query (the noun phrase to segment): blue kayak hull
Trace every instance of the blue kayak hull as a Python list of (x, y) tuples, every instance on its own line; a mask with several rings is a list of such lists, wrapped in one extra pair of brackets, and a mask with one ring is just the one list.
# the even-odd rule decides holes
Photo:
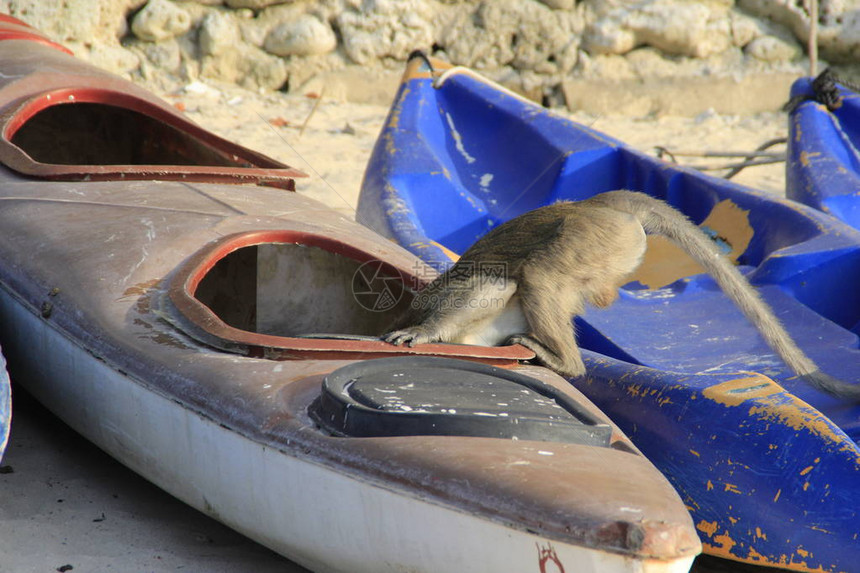
[[(615, 420), (676, 487), (692, 513), (706, 551), (725, 558), (804, 571), (844, 571), (853, 568), (860, 527), (856, 508), (860, 507), (860, 408), (814, 391), (797, 381), (707, 275), (691, 274), (675, 254), (654, 248), (656, 259), (636, 282), (622, 289), (619, 301), (609, 309), (590, 309), (575, 325), (589, 373), (571, 382)], [(442, 270), (489, 229), (521, 213), (561, 199), (576, 200), (621, 187), (663, 198), (705, 227), (732, 254), (799, 343), (824, 370), (847, 381), (860, 382), (860, 291), (860, 233), (812, 209), (662, 162), (631, 149), (609, 137), (541, 108), (464, 69), (432, 73), (412, 60), (369, 163), (359, 199), (358, 220), (409, 249), (431, 266)]]
[[(786, 193), (788, 197), (830, 214), (860, 230), (860, 152), (857, 147), (860, 140), (860, 95), (841, 88), (842, 106), (831, 113), (826, 106), (813, 101), (807, 101), (796, 107), (789, 117), (789, 137), (786, 167)], [(795, 81), (791, 91), (792, 97), (809, 96), (813, 94), (811, 78), (803, 78)]]

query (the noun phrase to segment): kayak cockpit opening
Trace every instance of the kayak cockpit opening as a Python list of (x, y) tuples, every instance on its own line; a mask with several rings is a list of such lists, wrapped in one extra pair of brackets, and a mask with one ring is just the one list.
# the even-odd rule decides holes
[(292, 178), (306, 176), (302, 172), (210, 133), (185, 118), (166, 104), (118, 90), (95, 87), (57, 89), (35, 95), (0, 120), (0, 162), (18, 172), (35, 177), (58, 180), (106, 180), (139, 179), (245, 183), (263, 183), (293, 189)]
[(227, 156), (186, 132), (138, 111), (104, 103), (79, 102), (45, 107), (37, 112), (18, 128), (11, 137), (11, 142), (24, 151), (37, 162), (48, 164), (79, 165), (192, 165), (251, 167), (249, 162), (237, 156)]
[(273, 359), (374, 357), (408, 354), (444, 355), (475, 359), (498, 365), (509, 365), (534, 357), (533, 353), (518, 345), (493, 347), (441, 344), (426, 344), (419, 348), (398, 347), (382, 341), (378, 337), (390, 330), (396, 317), (411, 304), (417, 288), (423, 283), (418, 277), (346, 242), (328, 236), (307, 232), (279, 230), (244, 233), (225, 237), (192, 256), (168, 278), (160, 310), (176, 327), (200, 342), (222, 350)]
[(373, 284), (373, 274), (380, 270), (370, 263), (364, 270), (361, 262), (316, 246), (293, 243), (262, 243), (237, 249), (220, 260), (204, 275), (193, 296), (229, 325), (250, 332), (275, 336), (292, 337), (330, 333), (377, 337), (384, 333), (399, 312), (411, 302), (413, 296), (399, 276), (380, 275), (377, 286)]

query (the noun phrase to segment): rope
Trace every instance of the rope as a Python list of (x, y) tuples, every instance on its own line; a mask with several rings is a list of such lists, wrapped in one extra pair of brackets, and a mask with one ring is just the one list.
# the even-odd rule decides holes
[(850, 83), (839, 77), (836, 74), (831, 68), (827, 68), (812, 81), (812, 95), (801, 95), (793, 97), (783, 106), (783, 110), (790, 113), (796, 110), (799, 105), (807, 101), (814, 101), (826, 106), (829, 111), (833, 112), (840, 108), (842, 104), (842, 97), (837, 83), (850, 90), (856, 92), (860, 92), (860, 86)]
[(668, 160), (676, 164), (680, 164), (677, 157), (734, 158), (738, 158), (742, 161), (715, 165), (684, 165), (700, 171), (714, 171), (726, 169), (731, 170), (722, 177), (729, 180), (747, 167), (779, 163), (785, 161), (785, 154), (781, 152), (766, 152), (767, 149), (776, 145), (786, 143), (786, 138), (781, 137), (767, 141), (759, 146), (753, 151), (706, 151), (702, 152), (684, 151), (672, 151), (664, 147), (659, 146), (655, 147), (657, 157)]
[(732, 170), (723, 176), (727, 180), (732, 178), (745, 168), (751, 166), (769, 163), (774, 163), (785, 160), (784, 153), (781, 159), (777, 159), (775, 158), (769, 161), (755, 159), (758, 154), (773, 146), (786, 143), (788, 138), (782, 137), (778, 138), (772, 139), (762, 144), (755, 149), (755, 152), (751, 153), (743, 163), (733, 166)]

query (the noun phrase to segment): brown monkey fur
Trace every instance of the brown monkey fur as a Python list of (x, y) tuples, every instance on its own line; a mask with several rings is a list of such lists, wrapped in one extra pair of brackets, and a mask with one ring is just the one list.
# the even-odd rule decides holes
[[(759, 331), (767, 343), (797, 375), (820, 390), (849, 400), (860, 401), (860, 385), (848, 384), (823, 373), (795, 343), (758, 293), (700, 229), (667, 203), (638, 192), (620, 190), (603, 193), (583, 201), (554, 203), (523, 214), (493, 229), (468, 249), (454, 266), (420, 292), (411, 311), (398, 322), (398, 329), (383, 336), (383, 340), (398, 345), (437, 342), (496, 344), (504, 342), (520, 344), (532, 350), (540, 362), (567, 377), (583, 376), (585, 369), (570, 320), (584, 311), (586, 303), (605, 308), (617, 299), (619, 289), (642, 262), (646, 247), (646, 233), (666, 236), (702, 265)], [(503, 285), (497, 279), (499, 265), (505, 269)], [(488, 304), (491, 296), (498, 304)]]

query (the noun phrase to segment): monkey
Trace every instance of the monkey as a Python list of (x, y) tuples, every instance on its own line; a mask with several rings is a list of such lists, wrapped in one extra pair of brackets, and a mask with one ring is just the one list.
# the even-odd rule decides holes
[[(841, 398), (860, 402), (860, 386), (840, 381), (822, 372), (800, 349), (752, 285), (701, 229), (668, 203), (637, 191), (620, 190), (605, 192), (581, 201), (563, 201), (537, 208), (497, 226), (471, 246), (451, 268), (420, 291), (410, 308), (381, 339), (395, 345), (441, 342), (490, 345), (519, 344), (533, 351), (538, 362), (568, 378), (583, 376), (586, 371), (570, 320), (584, 312), (586, 303), (605, 309), (619, 297), (618, 290), (641, 264), (646, 248), (646, 233), (666, 236), (699, 263), (759, 331), (764, 339), (796, 375), (819, 390)], [(500, 264), (504, 269), (505, 281), (497, 281)], [(487, 298), (493, 297), (497, 304), (488, 306)]]

